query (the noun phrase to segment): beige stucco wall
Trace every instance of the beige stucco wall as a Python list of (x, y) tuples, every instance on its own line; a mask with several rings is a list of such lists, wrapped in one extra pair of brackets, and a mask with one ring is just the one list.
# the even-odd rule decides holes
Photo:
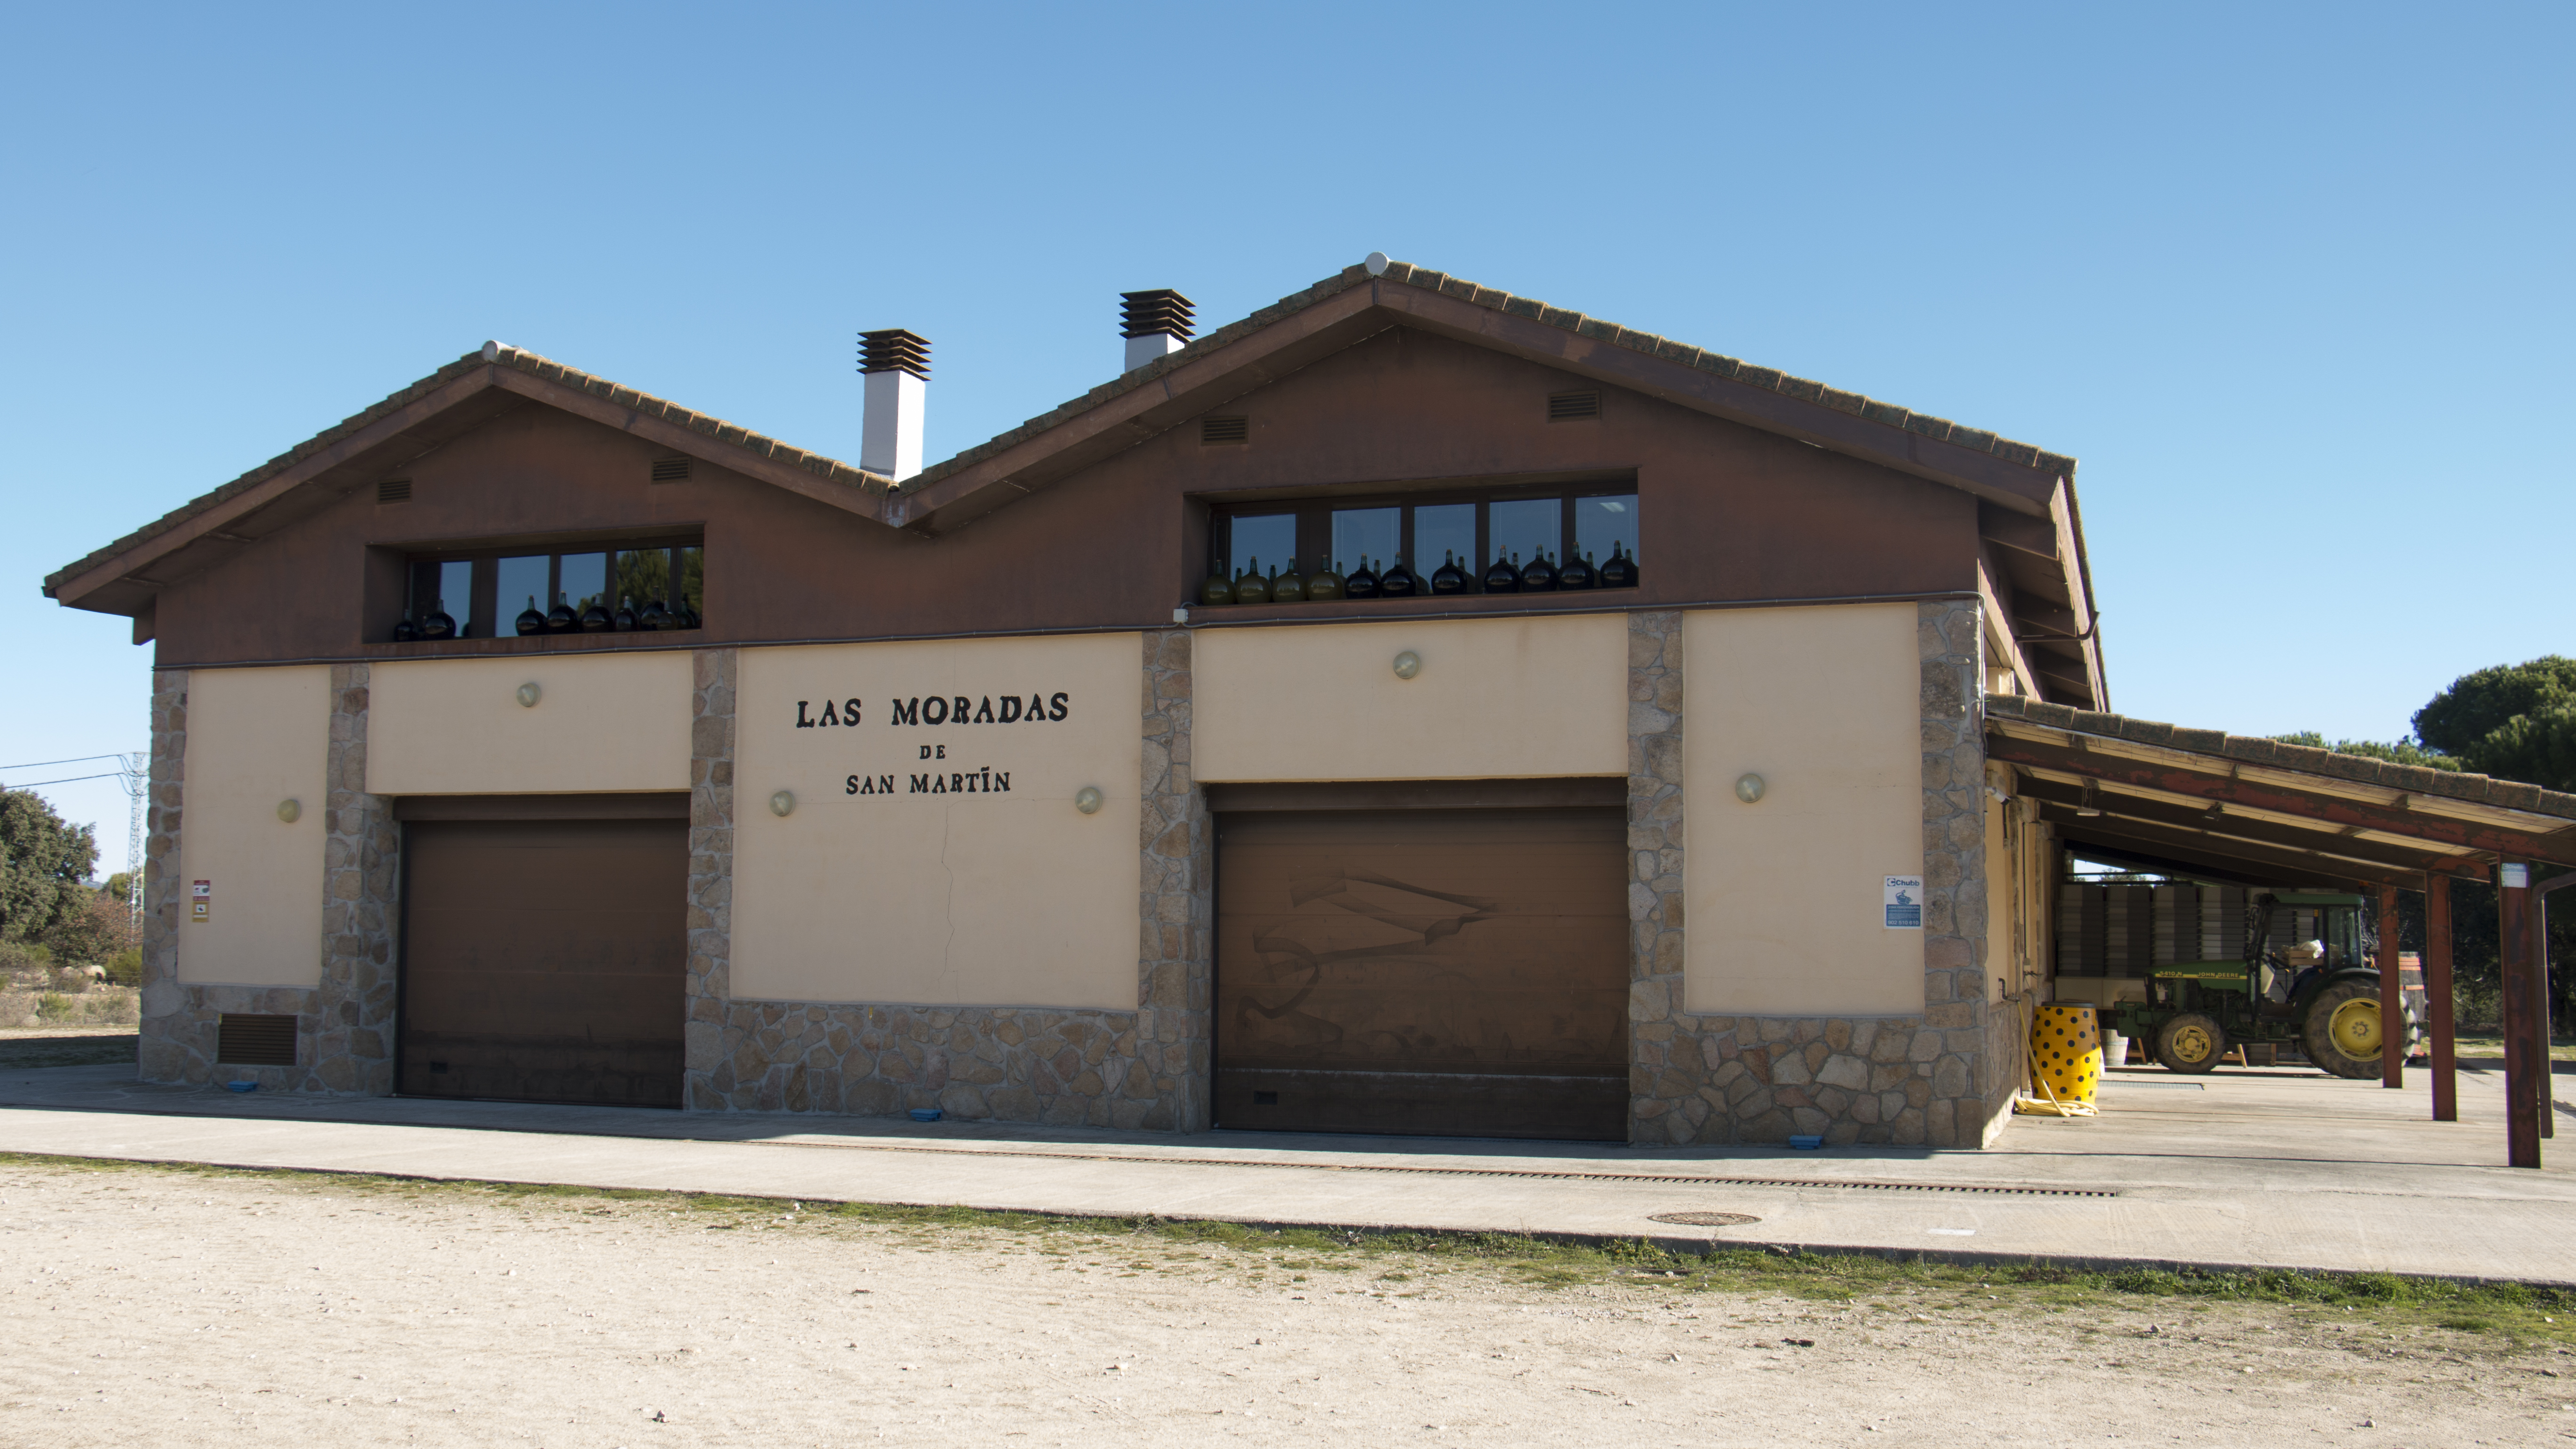
[[(1627, 774), (1627, 635), (1624, 614), (1518, 619), (1335, 624), (1198, 630), (1193, 637), (1194, 766), (1201, 782), (1517, 778)], [(1422, 670), (1409, 682), (1393, 673), (1392, 660), (1407, 649), (1421, 656)]]
[[(1138, 1008), (1142, 638), (1119, 634), (744, 649), (737, 690), (731, 984), (736, 999), (1120, 1009)], [(896, 723), (892, 701), (963, 697), (994, 710), (992, 723)], [(974, 770), (978, 788), (966, 793), (913, 793), (913, 777), (938, 772), (946, 784)], [(1087, 817), (1073, 803), (1085, 785), (1102, 790), (1104, 806)], [(819, 724), (828, 701), (837, 720), (856, 699), (860, 723)], [(780, 789), (796, 797), (792, 813), (781, 819), (767, 804)], [(987, 770), (1008, 776), (1008, 791), (984, 788)], [(1024, 717), (1031, 695), (1045, 703), (1048, 719)], [(851, 793), (859, 781), (881, 788), (890, 777), (895, 793)], [(1016, 699), (1024, 718), (1001, 723)]]
[[(325, 813), (331, 707), (329, 666), (196, 670), (190, 676), (183, 785), (177, 975), (182, 983), (309, 987), (320, 984), (325, 873)], [(203, 924), (191, 920), (193, 882), (210, 882), (209, 911)], [(301, 816), (291, 823), (280, 820), (277, 808), (287, 798), (299, 801)]]
[[(368, 791), (393, 795), (564, 793), (675, 791), (689, 789), (692, 670), (690, 653), (678, 650), (594, 655), (409, 661), (375, 664), (372, 673), (367, 770)], [(516, 693), (524, 682), (539, 685), (539, 703), (523, 708)]]
[[(1685, 1003), (1692, 1013), (1859, 1016), (1923, 1011), (1924, 932), (1884, 927), (1881, 877), (1922, 873), (1920, 667), (1913, 604), (1692, 612), (1685, 620), (1684, 774), (1687, 784)], [(1733, 784), (1748, 771), (1763, 776), (1767, 793), (1754, 805), (1739, 802)]]

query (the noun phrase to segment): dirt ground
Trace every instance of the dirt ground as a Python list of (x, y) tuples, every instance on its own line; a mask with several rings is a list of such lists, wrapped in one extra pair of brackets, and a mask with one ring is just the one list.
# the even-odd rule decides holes
[(2148, 1300), (2070, 1308), (2008, 1293), (1890, 1291), (1843, 1302), (1561, 1272), (1554, 1287), (1503, 1267), (1397, 1252), (1194, 1242), (1092, 1226), (907, 1223), (789, 1204), (21, 1160), (0, 1164), (0, 1442), (15, 1444), (514, 1444), (592, 1446), (977, 1442), (1344, 1444), (2071, 1444), (2080, 1442), (2525, 1445), (2576, 1438), (2576, 1358), (2556, 1347), (2309, 1308)]

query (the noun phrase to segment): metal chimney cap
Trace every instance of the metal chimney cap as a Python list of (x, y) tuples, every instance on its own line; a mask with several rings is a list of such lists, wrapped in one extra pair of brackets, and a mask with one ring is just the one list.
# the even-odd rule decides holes
[(1186, 296), (1171, 288), (1122, 293), (1122, 336), (1128, 338), (1167, 334), (1185, 342), (1194, 334), (1194, 305)]
[(860, 373), (867, 374), (901, 371), (927, 381), (930, 341), (905, 329), (896, 328), (860, 332)]
[(1373, 251), (1367, 255), (1362, 264), (1367, 274), (1373, 277), (1383, 275), (1388, 270), (1391, 258), (1381, 251)]

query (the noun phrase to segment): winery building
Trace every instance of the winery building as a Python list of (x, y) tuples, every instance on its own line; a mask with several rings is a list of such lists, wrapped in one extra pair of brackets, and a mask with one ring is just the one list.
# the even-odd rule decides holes
[(1986, 745), (1988, 697), (2107, 709), (2071, 459), (1423, 268), (1376, 257), (1201, 337), (1176, 293), (1129, 294), (1123, 372), (1070, 403), (947, 460), (920, 465), (930, 347), (906, 331), (866, 333), (862, 458), (827, 459), (514, 347), (490, 344), (49, 578), (67, 606), (128, 615), (155, 655), (142, 1075), (150, 1081), (746, 1111), (897, 1114), (1188, 1132), (1214, 1126), (1702, 1143), (1788, 1138), (1978, 1146), (2000, 1130), (2021, 1077), (2025, 1003), (2044, 971), (2058, 845)]

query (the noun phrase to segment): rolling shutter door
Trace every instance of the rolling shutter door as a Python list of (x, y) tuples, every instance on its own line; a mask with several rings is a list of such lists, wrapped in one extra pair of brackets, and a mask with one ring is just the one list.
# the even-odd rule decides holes
[(660, 1106), (680, 1105), (683, 1056), (687, 822), (676, 819), (415, 820), (405, 827), (406, 895), (398, 1091), (406, 1095)]
[(1624, 816), (1617, 808), (1318, 810), (1219, 815), (1215, 1118), (1223, 1127), (1602, 1140), (1627, 1138), (1628, 935)]

